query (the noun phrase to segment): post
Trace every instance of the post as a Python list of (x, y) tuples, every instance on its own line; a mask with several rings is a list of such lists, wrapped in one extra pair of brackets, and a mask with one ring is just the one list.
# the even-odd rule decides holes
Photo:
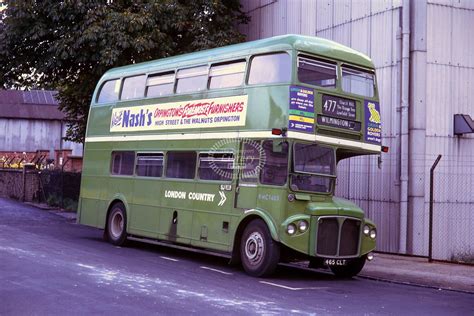
[(429, 213), (429, 255), (428, 253), (429, 262), (433, 262), (432, 255), (433, 231), (433, 214), (434, 192), (434, 171), (442, 156), (440, 153), (432, 166), (430, 170), (430, 192)]
[(21, 201), (24, 202), (25, 202), (26, 196), (26, 170), (27, 166), (25, 165), (23, 165), (22, 180), (23, 185), (22, 186), (22, 196)]

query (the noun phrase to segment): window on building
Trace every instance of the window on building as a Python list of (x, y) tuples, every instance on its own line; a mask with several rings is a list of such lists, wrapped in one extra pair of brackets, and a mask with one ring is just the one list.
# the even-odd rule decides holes
[(117, 101), (119, 97), (120, 89), (120, 83), (121, 83), (120, 79), (116, 79), (114, 80), (110, 80), (105, 82), (101, 87), (97, 101), (99, 103), (105, 103)]
[(264, 184), (277, 185), (285, 185), (288, 173), (288, 143), (283, 141), (276, 147), (280, 147), (276, 150), (272, 140), (262, 141), (262, 145), (265, 159), (262, 158), (263, 162), (263, 166), (260, 175), (260, 183)]
[(132, 151), (116, 151), (112, 153), (112, 162), (111, 171), (113, 175), (133, 175), (133, 171), (135, 158), (135, 153)]
[(206, 90), (207, 86), (208, 72), (208, 66), (200, 66), (196, 67), (178, 70), (177, 75), (177, 84), (176, 93), (183, 93), (196, 92)]
[(270, 54), (264, 55), (254, 56), (251, 61), (250, 72), (248, 82), (250, 84), (277, 83), (282, 82), (289, 82), (291, 78), (291, 60), (290, 56), (286, 53), (277, 53), (275, 54)]
[(168, 152), (167, 155), (166, 176), (170, 178), (194, 179), (195, 175), (196, 163), (196, 152), (190, 152), (179, 151), (175, 152)]
[(161, 177), (163, 170), (163, 163), (164, 157), (162, 153), (137, 153), (136, 173), (138, 176), (153, 177)]
[(211, 67), (209, 76), (210, 78), (210, 89), (226, 88), (233, 87), (241, 86), (243, 83), (245, 75), (245, 71), (246, 61), (239, 61), (223, 64), (218, 64)]
[(165, 72), (167, 73), (162, 73), (149, 76), (147, 80), (147, 88), (146, 97), (159, 97), (173, 94), (174, 86), (174, 82), (175, 72)]
[(305, 83), (322, 87), (329, 88), (336, 88), (337, 72), (337, 67), (336, 63), (318, 60), (313, 58), (304, 56), (300, 56), (297, 63), (298, 69), (298, 80)]
[(199, 178), (205, 180), (215, 180), (228, 181), (232, 180), (234, 164), (234, 155), (231, 153), (201, 153), (199, 156)]
[(375, 79), (375, 75), (371, 72), (346, 67), (342, 66), (342, 89), (346, 92), (352, 93), (368, 97), (374, 97)]
[(142, 98), (144, 95), (146, 76), (144, 75), (139, 75), (141, 76), (137, 76), (129, 77), (124, 79), (121, 97), (121, 100), (127, 100), (131, 99)]

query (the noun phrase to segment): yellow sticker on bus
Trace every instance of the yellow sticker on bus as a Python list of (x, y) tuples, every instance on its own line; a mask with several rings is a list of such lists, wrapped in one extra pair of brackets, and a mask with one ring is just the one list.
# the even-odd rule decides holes
[(193, 128), (208, 128), (238, 126), (245, 126), (248, 101), (248, 95), (242, 95), (238, 96), (226, 97), (221, 98), (205, 99), (138, 106), (113, 108), (110, 127), (110, 132), (148, 131), (155, 130), (163, 130)]

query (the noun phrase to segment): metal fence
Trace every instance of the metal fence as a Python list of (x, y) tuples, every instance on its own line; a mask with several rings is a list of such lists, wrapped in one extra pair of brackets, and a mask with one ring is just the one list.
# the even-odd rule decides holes
[[(352, 158), (339, 164), (336, 194), (352, 201), (365, 210), (367, 216), (376, 222), (378, 229), (377, 251), (391, 253), (400, 253), (400, 242), (403, 222), (406, 226), (406, 254), (427, 257), (437, 260), (474, 264), (474, 160), (472, 156), (443, 155), (436, 167), (430, 172), (438, 155), (415, 156), (410, 163), (417, 172), (412, 172), (408, 181), (412, 188), (409, 192), (408, 213), (405, 222), (400, 217), (400, 187), (398, 167), (399, 163), (396, 158), (396, 153), (384, 156), (381, 166), (377, 157), (360, 157)], [(429, 174), (433, 175), (431, 183)]]
[(433, 171), (433, 180), (432, 235), (431, 241), (432, 253), (431, 255), (433, 259), (469, 263), (474, 264), (474, 172), (474, 160), (453, 160), (449, 155), (441, 158), (438, 166)]
[(59, 169), (50, 170), (46, 169), (38, 172), (40, 191), (39, 197), (41, 202), (46, 203), (51, 206), (54, 206), (73, 211), (77, 210), (77, 205), (80, 191), (81, 173), (71, 172), (66, 172)]

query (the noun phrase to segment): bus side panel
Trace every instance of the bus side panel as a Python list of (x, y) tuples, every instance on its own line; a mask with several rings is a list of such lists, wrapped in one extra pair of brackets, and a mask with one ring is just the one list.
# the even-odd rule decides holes
[(81, 224), (95, 227), (99, 227), (98, 222), (98, 200), (94, 199), (81, 198), (81, 210), (79, 222)]
[[(159, 198), (161, 207), (159, 223), (159, 233), (163, 235), (163, 239), (175, 242), (189, 244), (192, 237), (192, 225), (194, 210), (194, 203), (190, 200), (187, 197), (188, 192), (194, 192), (196, 187), (195, 180), (169, 180), (167, 179), (162, 181), (162, 194)], [(185, 192), (181, 194), (180, 192)]]
[(161, 189), (161, 180), (158, 178), (137, 178), (133, 180), (134, 184), (134, 193), (131, 202), (130, 209), (131, 207), (130, 216), (128, 222), (130, 232), (138, 235), (142, 235), (147, 237), (158, 238), (159, 221), (161, 210), (160, 206), (162, 194)]
[(80, 197), (81, 201), (81, 210), (79, 222), (82, 224), (101, 228), (105, 228), (105, 221), (99, 219), (102, 212), (106, 211), (106, 203), (105, 198), (108, 182), (110, 159), (110, 153), (102, 143), (101, 145), (88, 143), (85, 149), (83, 170), (82, 172)]
[[(227, 251), (229, 250), (230, 239), (229, 228), (234, 201), (234, 192), (230, 191), (220, 190), (220, 185), (225, 182), (219, 182), (201, 181), (197, 187), (196, 193), (199, 194), (203, 193), (208, 195), (208, 199), (202, 200), (194, 201), (194, 206), (195, 212), (193, 220), (192, 235), (194, 240), (193, 245)], [(236, 185), (228, 183), (232, 188)]]

